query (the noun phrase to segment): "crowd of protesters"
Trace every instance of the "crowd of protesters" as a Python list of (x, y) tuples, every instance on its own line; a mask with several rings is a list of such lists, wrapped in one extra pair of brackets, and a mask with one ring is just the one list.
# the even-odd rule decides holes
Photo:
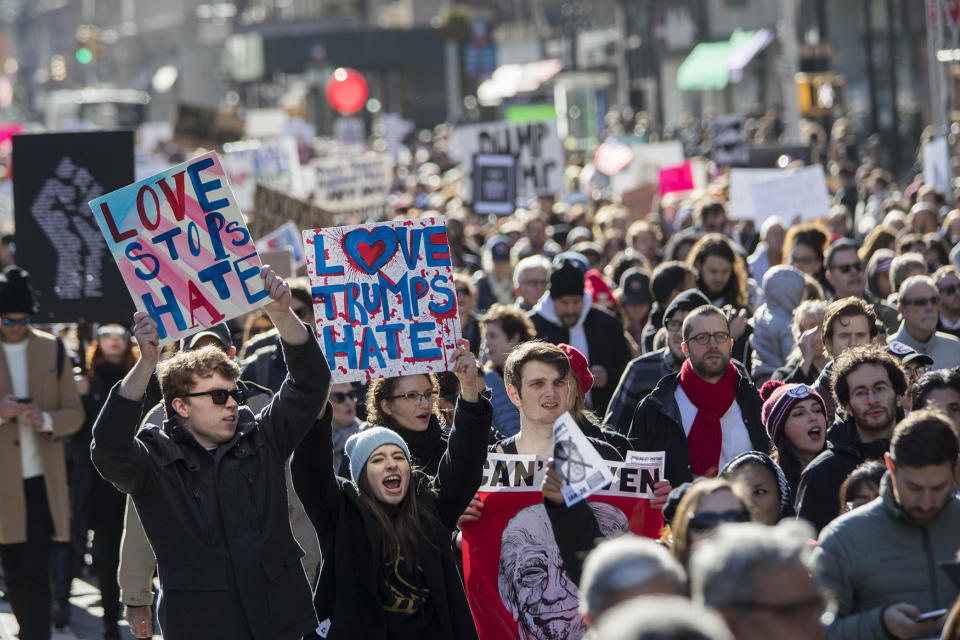
[(51, 628), (69, 625), (71, 579), (88, 571), (101, 587), (104, 638), (121, 638), (121, 619), (136, 637), (262, 639), (332, 638), (455, 639), (478, 637), (462, 581), (462, 526), (484, 517), (477, 493), (487, 452), (553, 456), (553, 423), (567, 411), (605, 460), (624, 460), (629, 451), (665, 451), (665, 474), (650, 505), (662, 510), (665, 525), (658, 541), (617, 534), (586, 502), (566, 508), (552, 459), (543, 486), (544, 538), (554, 538), (560, 568), (580, 600), (580, 619), (562, 623), (514, 609), (520, 637), (549, 640), (662, 638), (759, 639), (960, 638), (960, 468), (960, 212), (947, 206), (948, 196), (916, 179), (900, 185), (881, 168), (825, 153), (834, 206), (817, 221), (797, 221), (787, 212), (755, 222), (728, 219), (728, 177), (717, 168), (707, 190), (657, 199), (648, 214), (623, 205), (571, 154), (564, 192), (531, 199), (509, 216), (482, 217), (469, 212), (440, 127), (397, 168), (388, 201), (392, 218), (445, 215), (463, 338), (448, 372), (334, 384), (314, 332), (313, 298), (305, 278), (284, 279), (263, 268), (270, 301), (261, 311), (196, 334), (170, 349), (159, 350), (156, 326), (146, 314), (80, 329), (33, 326), (39, 302), (28, 273), (11, 264), (0, 275), (0, 549), (5, 590), (25, 640), (50, 639)]

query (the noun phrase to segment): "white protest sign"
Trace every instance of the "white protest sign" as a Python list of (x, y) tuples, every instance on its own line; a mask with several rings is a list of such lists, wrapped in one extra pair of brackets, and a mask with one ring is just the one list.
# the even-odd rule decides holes
[(952, 174), (951, 169), (948, 141), (946, 136), (934, 139), (923, 145), (922, 154), (924, 184), (934, 186), (940, 193), (947, 193), (949, 189), (949, 181)]
[(564, 478), (561, 490), (565, 503), (569, 507), (581, 501), (612, 482), (613, 476), (604, 460), (588, 440), (568, 411), (555, 421), (553, 426), (554, 442), (554, 458), (556, 471)]
[(335, 383), (449, 370), (449, 365), (461, 335), (451, 263), (444, 219), (438, 217), (385, 223), (305, 230), (303, 234), (317, 326), (317, 333)]
[(295, 196), (301, 192), (299, 155), (296, 140), (290, 137), (267, 141), (255, 140), (224, 144), (223, 164), (241, 210), (248, 212), (253, 209), (255, 189), (258, 183), (286, 194)]
[(311, 164), (315, 172), (315, 178), (313, 202), (319, 207), (329, 212), (340, 215), (350, 214), (365, 217), (377, 217), (383, 214), (393, 175), (391, 158), (386, 154), (369, 151), (363, 154), (349, 153), (337, 153), (313, 160)]
[(732, 169), (730, 173), (730, 202), (727, 215), (732, 219), (753, 219), (758, 228), (769, 216), (776, 215), (786, 221), (792, 221), (796, 218), (805, 221), (821, 218), (828, 214), (831, 205), (822, 166), (814, 165), (795, 170), (779, 169)]
[[(565, 162), (565, 154), (554, 120), (545, 122), (517, 123), (499, 122), (459, 126), (452, 131), (447, 142), (447, 154), (462, 164), (466, 177), (472, 175), (474, 154), (511, 154), (517, 156), (517, 190), (519, 195), (555, 195), (563, 190), (563, 174)], [(473, 199), (472, 188), (467, 196), (468, 200)]]
[(682, 144), (675, 140), (657, 143), (644, 143), (631, 136), (624, 136), (619, 139), (629, 146), (635, 156), (629, 165), (611, 178), (611, 186), (614, 193), (618, 196), (644, 185), (658, 184), (660, 168), (678, 165), (684, 162), (684, 156)]

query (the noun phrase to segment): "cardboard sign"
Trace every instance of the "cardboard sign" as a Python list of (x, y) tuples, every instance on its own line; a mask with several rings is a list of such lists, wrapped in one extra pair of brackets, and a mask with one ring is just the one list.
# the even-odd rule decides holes
[(303, 232), (307, 261), (307, 271), (311, 282), (318, 336), (335, 383), (447, 370), (461, 334), (444, 218), (422, 218), (399, 222), (308, 230)]
[[(545, 462), (535, 456), (489, 453), (478, 494), (484, 505), (480, 519), (463, 525), (464, 575), (468, 599), (481, 640), (513, 640), (517, 638), (562, 638), (577, 640), (583, 636), (585, 629), (578, 613), (579, 590), (566, 573), (546, 511), (540, 489), (545, 471)], [(662, 513), (639, 496), (652, 491), (653, 484), (664, 476), (659, 471), (625, 463), (607, 461), (609, 471), (613, 476), (613, 483), (586, 499), (605, 535), (628, 529), (638, 535), (657, 538), (662, 527)], [(550, 611), (550, 616), (538, 615), (537, 611)]]
[(258, 249), (262, 264), (270, 266), (278, 276), (286, 279), (292, 277), (295, 273), (292, 254), (289, 248), (284, 249), (263, 251)]
[(260, 184), (284, 193), (295, 195), (302, 192), (300, 176), (301, 171), (296, 140), (290, 137), (267, 141), (256, 140), (230, 143), (224, 145), (223, 163), (239, 206), (244, 212), (253, 209), (256, 185)]
[(295, 270), (302, 266), (306, 263), (301, 234), (297, 227), (292, 221), (289, 221), (256, 242), (256, 246), (261, 255), (265, 252), (286, 249), (290, 251)]
[(554, 459), (556, 463), (556, 469), (563, 478), (561, 490), (565, 503), (569, 507), (581, 501), (612, 482), (613, 477), (603, 459), (586, 437), (569, 412), (565, 412), (553, 425), (554, 445)]
[(335, 224), (333, 214), (307, 202), (261, 185), (257, 184), (255, 188), (253, 213), (249, 217), (249, 229), (254, 238), (261, 238), (271, 231), (288, 221), (293, 223), (298, 230), (331, 226)]
[(13, 137), (13, 167), (17, 263), (30, 273), (40, 304), (40, 311), (34, 320), (38, 322), (128, 322), (135, 308), (126, 296), (116, 294), (123, 288), (123, 281), (115, 263), (109, 258), (109, 249), (86, 202), (134, 181), (134, 139), (132, 131), (19, 135)]
[(728, 214), (731, 219), (753, 219), (758, 229), (769, 216), (778, 215), (784, 220), (792, 222), (797, 216), (803, 221), (826, 217), (831, 206), (822, 165), (816, 165), (794, 170), (768, 169), (732, 169), (730, 175), (730, 202)]
[(381, 218), (385, 212), (387, 196), (393, 179), (392, 163), (388, 155), (380, 153), (368, 152), (361, 155), (353, 153), (338, 153), (310, 161), (316, 172), (316, 182), (314, 192), (314, 203), (326, 211), (343, 216), (352, 215), (362, 218)]
[(750, 153), (747, 143), (745, 127), (745, 117), (741, 115), (721, 115), (710, 119), (710, 125), (713, 160), (719, 165), (743, 165), (749, 163)]
[(239, 140), (244, 138), (244, 120), (232, 114), (226, 113), (207, 107), (178, 103), (173, 134), (173, 141), (185, 147), (203, 147), (221, 150), (226, 143)]
[[(540, 195), (555, 195), (563, 190), (563, 173), (566, 156), (558, 134), (555, 120), (518, 124), (500, 122), (458, 126), (451, 132), (447, 146), (448, 154), (463, 164), (465, 173), (470, 176), (474, 173), (473, 160), (475, 154), (504, 154), (517, 156), (517, 173), (518, 193), (523, 196)], [(474, 199), (472, 192), (468, 196), (468, 200)]]
[(149, 178), (93, 200), (89, 203), (138, 310), (146, 312), (156, 321), (161, 346), (258, 308), (270, 300), (259, 273), (261, 262), (226, 179), (223, 168), (215, 152), (210, 152)]
[(473, 189), (474, 199), (472, 207), (474, 212), (481, 215), (493, 214), (502, 215), (508, 215), (513, 214), (516, 208), (517, 184), (516, 178), (517, 170), (515, 157), (511, 155), (477, 154), (474, 158)]

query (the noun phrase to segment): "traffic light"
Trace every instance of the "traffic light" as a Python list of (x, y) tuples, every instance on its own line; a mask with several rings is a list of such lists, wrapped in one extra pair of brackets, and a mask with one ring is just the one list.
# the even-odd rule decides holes
[(815, 73), (797, 73), (795, 77), (799, 107), (802, 115), (815, 117), (832, 115), (837, 108), (842, 108), (845, 102), (845, 79), (841, 76), (828, 72), (817, 72)]
[(96, 26), (88, 25), (80, 25), (76, 31), (76, 49), (75, 56), (78, 63), (85, 65), (100, 59), (102, 46), (99, 31)]

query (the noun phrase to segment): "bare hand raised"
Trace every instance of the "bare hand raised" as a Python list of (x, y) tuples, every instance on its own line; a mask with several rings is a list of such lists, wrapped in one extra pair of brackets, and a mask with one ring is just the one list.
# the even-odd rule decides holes
[(272, 301), (264, 306), (263, 309), (268, 312), (281, 313), (289, 310), (291, 297), (290, 286), (284, 279), (277, 275), (269, 265), (263, 265), (260, 274), (264, 281), (264, 287)]
[(478, 373), (476, 360), (473, 354), (469, 350), (469, 344), (467, 340), (461, 339), (451, 361), (451, 369), (457, 377), (460, 384), (460, 395), (468, 402), (477, 402), (479, 397), (477, 392), (478, 380)]
[(134, 323), (133, 335), (137, 342), (140, 352), (141, 359), (154, 366), (159, 360), (160, 353), (159, 340), (159, 335), (157, 329), (157, 325), (150, 315), (144, 312), (136, 312), (133, 317)]

